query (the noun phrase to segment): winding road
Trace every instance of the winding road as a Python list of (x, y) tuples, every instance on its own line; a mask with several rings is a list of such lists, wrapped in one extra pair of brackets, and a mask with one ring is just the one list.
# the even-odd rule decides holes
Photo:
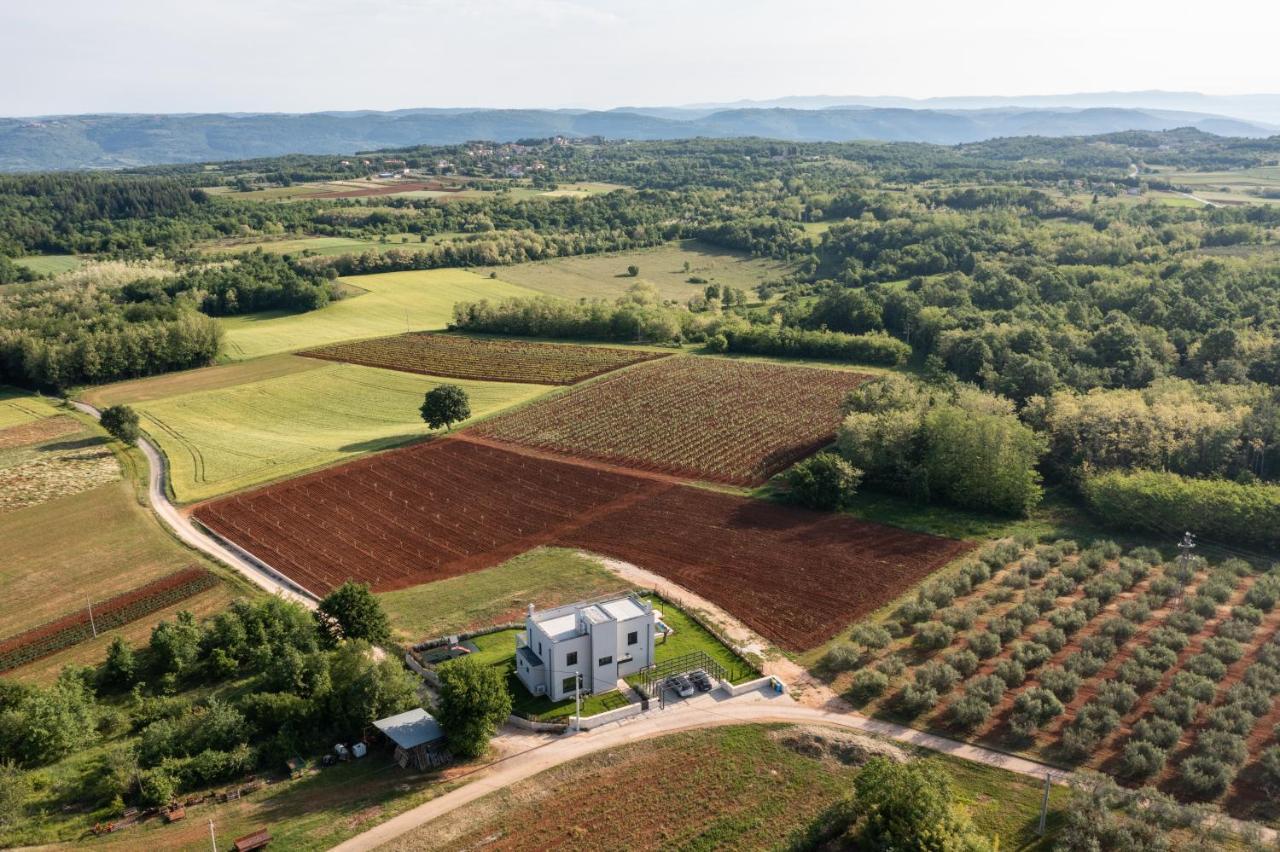
[[(140, 435), (137, 445), (147, 459), (148, 465), (147, 499), (156, 515), (182, 542), (233, 569), (264, 590), (297, 602), (313, 610), (318, 602), (317, 596), (275, 571), (252, 555), (230, 543), (214, 537), (195, 524), (168, 499), (166, 486), (167, 466), (163, 455), (150, 439)], [(99, 420), (102, 414), (95, 406), (72, 399), (71, 404), (78, 410)]]

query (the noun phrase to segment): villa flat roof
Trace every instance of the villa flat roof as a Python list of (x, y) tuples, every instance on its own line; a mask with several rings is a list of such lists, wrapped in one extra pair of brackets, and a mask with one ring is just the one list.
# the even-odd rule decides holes
[(538, 622), (551, 640), (556, 641), (573, 636), (578, 633), (576, 612), (572, 612)]
[(598, 606), (605, 611), (616, 620), (622, 621), (641, 616), (645, 613), (632, 598), (621, 598)]

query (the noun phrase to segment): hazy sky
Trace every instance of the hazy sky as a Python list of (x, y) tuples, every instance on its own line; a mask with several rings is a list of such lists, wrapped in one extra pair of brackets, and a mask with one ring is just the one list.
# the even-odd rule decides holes
[(784, 0), (247, 0), (0, 0), (0, 115), (27, 115), (80, 112), (289, 111), (430, 106), (591, 107), (666, 105), (802, 94), (935, 96), (1055, 93), (1159, 88), (1217, 93), (1280, 92), (1280, 63), (1275, 60), (1275, 33), (1280, 30), (1280, 4), (1272, 0), (1068, 0)]

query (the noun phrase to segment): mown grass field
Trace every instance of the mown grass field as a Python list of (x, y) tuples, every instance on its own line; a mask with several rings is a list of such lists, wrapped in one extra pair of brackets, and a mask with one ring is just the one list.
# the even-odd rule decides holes
[[(492, 850), (595, 849), (607, 836), (609, 847), (635, 849), (779, 849), (827, 808), (848, 796), (857, 769), (830, 759), (822, 760), (799, 754), (781, 741), (781, 726), (734, 726), (680, 733), (579, 758), (488, 796), (400, 837), (385, 850), (436, 850), (483, 847)], [(1009, 850), (1048, 849), (1052, 839), (1034, 836), (1041, 791), (1039, 783), (992, 768), (974, 771), (961, 762), (939, 756), (924, 758), (943, 767), (980, 833), (999, 838), (999, 848)], [(1067, 793), (1056, 789), (1051, 796), (1051, 828), (1059, 824)]]
[(224, 359), (237, 361), (343, 341), (394, 334), (412, 330), (435, 330), (444, 328), (452, 318), (453, 305), (460, 301), (534, 295), (533, 291), (518, 285), (486, 278), (466, 270), (442, 269), (369, 275), (340, 280), (365, 292), (330, 304), (319, 310), (297, 314), (271, 312), (223, 318), (219, 320), (225, 330)]
[(85, 262), (82, 257), (74, 255), (32, 255), (13, 259), (15, 263), (41, 275), (57, 275), (77, 269)]
[[(640, 280), (655, 285), (662, 298), (683, 301), (704, 291), (706, 283), (688, 283), (691, 276), (715, 283), (749, 291), (763, 281), (781, 278), (787, 271), (786, 264), (713, 247), (693, 240), (686, 240), (648, 249), (627, 252), (569, 257), (482, 269), (481, 273), (496, 272), (499, 279), (563, 298), (616, 298)], [(639, 266), (639, 275), (633, 278), (626, 274), (629, 265)]]
[(86, 606), (89, 597), (101, 601), (199, 561), (198, 557), (171, 538), (136, 497), (132, 481), (121, 481), (68, 497), (0, 515), (0, 542), (4, 543), (5, 558), (0, 563), (0, 636), (9, 636)]
[(23, 390), (0, 384), (0, 429), (23, 425), (59, 413), (56, 403), (51, 399), (32, 394)]
[(405, 643), (472, 630), (495, 624), (521, 620), (529, 602), (540, 608), (552, 608), (568, 603), (631, 588), (629, 584), (584, 555), (563, 548), (539, 548), (489, 569), (378, 595), (390, 618), (396, 639)]
[[(426, 392), (443, 381), (406, 373), (347, 364), (319, 363), (317, 368), (136, 403), (146, 431), (155, 439), (169, 460), (171, 485), (175, 499), (184, 502), (206, 499), (419, 438), (430, 433), (417, 411)], [(467, 391), (474, 417), (479, 417), (533, 398), (547, 390), (545, 386), (450, 380)], [(199, 371), (194, 382), (216, 383), (207, 372)]]

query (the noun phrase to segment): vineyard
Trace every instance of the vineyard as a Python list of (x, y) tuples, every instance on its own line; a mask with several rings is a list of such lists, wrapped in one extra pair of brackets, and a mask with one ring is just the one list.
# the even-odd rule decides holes
[(475, 426), (476, 433), (495, 439), (646, 470), (738, 485), (756, 484), (833, 440), (845, 394), (867, 377), (855, 373), (708, 358), (672, 358), (621, 373)]
[(585, 548), (631, 562), (665, 576), (720, 604), (765, 636), (791, 650), (820, 644), (852, 621), (880, 607), (969, 546), (963, 543), (859, 521), (849, 516), (812, 512), (673, 484), (663, 480), (517, 452), (454, 437), (379, 455), (197, 508), (196, 518), (317, 594), (326, 592), (349, 578), (370, 582), (376, 591), (393, 590), (485, 568), (542, 544)]
[(443, 377), (552, 385), (571, 384), (639, 362), (665, 357), (667, 353), (608, 347), (526, 342), (425, 333), (409, 334), (329, 346), (298, 353), (308, 357)]
[(9, 671), (93, 638), (97, 634), (120, 627), (200, 593), (219, 584), (216, 576), (200, 568), (190, 567), (104, 601), (92, 604), (92, 619), (87, 608), (0, 641), (0, 672)]
[(946, 579), (930, 582), (886, 623), (859, 625), (848, 643), (834, 647), (818, 665), (849, 698), (871, 712), (966, 738), (1112, 774), (1132, 784), (1148, 784), (1185, 800), (1218, 801), (1235, 813), (1254, 813), (1280, 796), (1280, 748), (1275, 730), (1280, 714), (1280, 571), (1260, 572), (1239, 559), (1212, 566), (1198, 558), (1164, 563), (1156, 550), (1141, 547), (1125, 554), (1111, 542), (1099, 542), (1080, 552), (1068, 541), (1026, 549), (1006, 540)]

